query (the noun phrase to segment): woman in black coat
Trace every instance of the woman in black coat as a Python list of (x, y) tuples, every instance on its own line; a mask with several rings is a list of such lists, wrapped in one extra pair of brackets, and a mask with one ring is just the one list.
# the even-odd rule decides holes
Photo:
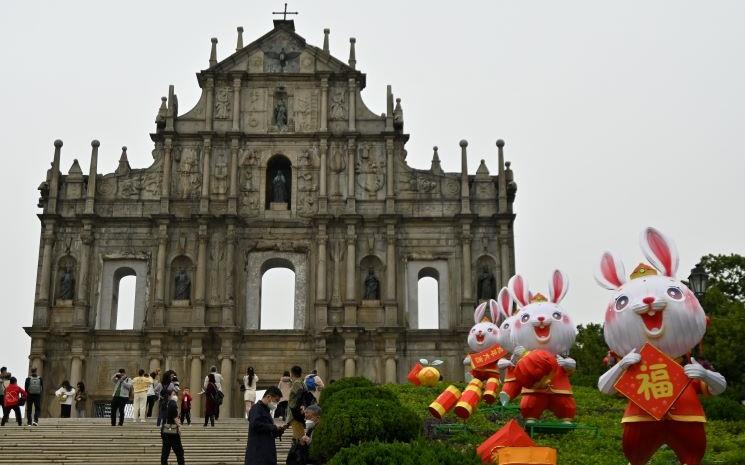
[(277, 459), (275, 438), (281, 436), (287, 427), (287, 424), (280, 427), (276, 426), (271, 414), (271, 409), (275, 408), (282, 395), (281, 391), (275, 387), (269, 387), (260, 401), (255, 404), (251, 409), (249, 413), (249, 432), (244, 464), (247, 465), (277, 465)]
[(161, 429), (162, 448), (161, 457), (161, 465), (168, 465), (168, 459), (171, 449), (176, 454), (178, 465), (185, 465), (184, 450), (181, 442), (180, 431), (180, 422), (178, 416), (177, 394), (172, 390), (168, 390), (164, 418)]

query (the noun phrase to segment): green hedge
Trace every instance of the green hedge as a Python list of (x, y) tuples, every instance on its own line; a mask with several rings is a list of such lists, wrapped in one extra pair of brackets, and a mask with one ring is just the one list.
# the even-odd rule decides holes
[(326, 465), (457, 465), (481, 465), (480, 461), (473, 452), (461, 452), (451, 446), (435, 442), (428, 442), (419, 441), (411, 443), (391, 443), (369, 442), (343, 449)]
[(405, 442), (411, 441), (419, 436), (422, 428), (420, 419), (414, 412), (397, 402), (388, 400), (368, 399), (353, 399), (343, 404), (324, 412), (322, 421), (314, 432), (311, 448), (311, 456), (322, 463), (328, 460), (340, 449), (363, 442), (371, 441), (392, 442), (396, 441)]
[(371, 381), (363, 377), (351, 377), (347, 378), (343, 378), (327, 385), (321, 392), (319, 403), (323, 407), (326, 400), (338, 392), (349, 388), (362, 387), (370, 387), (375, 385)]
[(367, 387), (354, 387), (345, 389), (336, 393), (331, 397), (327, 397), (322, 406), (324, 413), (343, 405), (350, 401), (362, 399), (390, 401), (400, 405), (398, 397), (393, 393), (379, 386), (371, 386)]
[(714, 420), (739, 421), (745, 421), (745, 407), (738, 402), (728, 398), (720, 396), (714, 396), (710, 397), (702, 397), (701, 399), (706, 415), (707, 419)]

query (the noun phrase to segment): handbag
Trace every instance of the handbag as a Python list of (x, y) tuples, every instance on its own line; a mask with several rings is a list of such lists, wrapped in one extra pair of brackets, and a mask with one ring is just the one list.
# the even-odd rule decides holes
[(161, 432), (164, 434), (176, 434), (176, 435), (180, 434), (179, 427), (177, 424), (165, 424), (164, 422)]

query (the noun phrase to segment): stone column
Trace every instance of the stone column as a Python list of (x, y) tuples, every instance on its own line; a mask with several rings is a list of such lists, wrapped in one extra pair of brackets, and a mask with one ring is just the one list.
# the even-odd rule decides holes
[(234, 78), (232, 83), (233, 91), (233, 110), (232, 131), (240, 131), (240, 110), (241, 78)]
[(225, 293), (226, 301), (223, 306), (222, 319), (222, 327), (231, 327), (235, 325), (234, 311), (235, 305), (234, 291), (235, 247), (236, 234), (235, 225), (231, 219), (227, 225), (226, 242), (226, 258)]
[(202, 154), (203, 159), (202, 162), (202, 189), (200, 203), (200, 213), (207, 213), (209, 209), (210, 183), (210, 169), (211, 147), (211, 139), (207, 136), (204, 140)]
[(149, 360), (149, 371), (151, 372), (155, 371), (161, 367), (161, 363), (162, 349), (161, 340), (157, 337), (152, 337), (148, 339), (150, 344), (148, 352)]
[(344, 377), (351, 377), (356, 376), (356, 333), (345, 333), (343, 335), (345, 344), (344, 351)]
[(320, 126), (319, 130), (322, 132), (328, 131), (328, 88), (329, 86), (327, 77), (322, 77), (321, 80), (321, 93), (320, 116)]
[(386, 231), (386, 286), (385, 299), (391, 301), (396, 300), (396, 245), (395, 226), (392, 224), (388, 224)]
[(470, 205), (470, 201), (469, 184), (467, 162), (467, 147), (468, 143), (465, 139), (460, 141), (461, 153), (461, 214), (471, 214)]
[(347, 226), (347, 237), (346, 242), (347, 246), (346, 277), (346, 287), (345, 300), (350, 301), (356, 301), (356, 240), (355, 227), (352, 223)]
[(349, 112), (348, 116), (349, 122), (349, 131), (352, 132), (356, 131), (356, 82), (355, 78), (349, 78), (348, 83), (348, 88)]
[(316, 301), (326, 301), (327, 297), (327, 288), (326, 284), (327, 268), (327, 242), (328, 238), (325, 223), (319, 223), (318, 228), (318, 255), (317, 262), (316, 285)]
[(44, 220), (44, 228), (42, 234), (43, 245), (41, 269), (39, 279), (39, 289), (37, 297), (37, 303), (34, 314), (34, 326), (46, 326), (48, 315), (50, 299), (51, 265), (52, 267), (52, 252), (55, 239), (55, 223), (53, 219)]
[(198, 242), (198, 250), (196, 276), (195, 297), (193, 316), (194, 318), (193, 323), (200, 326), (204, 325), (205, 288), (206, 279), (207, 241), (208, 237), (207, 232), (207, 225), (203, 223), (199, 225)]
[(91, 143), (92, 148), (86, 196), (85, 209), (85, 214), (89, 215), (94, 214), (94, 206), (96, 187), (97, 168), (98, 148), (101, 143), (97, 140), (93, 140)]
[(388, 355), (385, 360), (385, 383), (390, 383), (394, 384), (397, 383), (397, 361), (395, 355)]
[(77, 295), (73, 325), (82, 327), (87, 326), (87, 321), (89, 305), (89, 286), (88, 288), (90, 254), (94, 238), (92, 230), (92, 222), (89, 220), (84, 220), (84, 225), (80, 235), (82, 246), (81, 244), (80, 266), (78, 275), (77, 290)]
[(325, 383), (329, 383), (328, 374), (328, 362), (326, 356), (318, 356), (314, 362), (314, 367), (317, 371), (318, 374)]
[(236, 137), (231, 140), (231, 147), (230, 152), (231, 154), (229, 171), (230, 169), (229, 185), (228, 208), (228, 212), (231, 214), (236, 214), (237, 210), (238, 184), (238, 163), (239, 139)]
[(395, 175), (394, 152), (393, 138), (386, 138), (385, 148), (386, 152), (386, 213), (393, 214), (395, 213)]
[(161, 213), (168, 213), (169, 209), (169, 202), (171, 181), (172, 159), (172, 141), (169, 136), (165, 141), (163, 151), (163, 165), (162, 163), (163, 173), (161, 191)]
[(191, 352), (190, 383), (190, 389), (193, 394), (192, 411), (192, 417), (203, 417), (202, 400), (202, 396), (196, 395), (203, 388), (202, 365), (202, 361), (204, 357), (201, 353), (201, 342), (200, 340), (198, 350), (199, 353), (195, 353), (195, 348), (193, 344)]
[[(85, 357), (81, 354), (73, 354), (71, 357), (70, 373), (69, 382), (74, 388), (80, 380), (81, 381), (83, 376), (82, 375), (83, 361)], [(74, 411), (74, 417), (77, 418), (77, 409), (73, 409)]]
[(464, 300), (470, 300), (472, 297), (472, 284), (471, 261), (471, 240), (470, 225), (463, 224), (462, 241), (462, 258), (463, 262), (462, 264), (463, 282), (462, 280), (463, 290), (462, 295)]
[(234, 385), (232, 369), (233, 367), (232, 342), (227, 349), (223, 348), (222, 355), (220, 356), (221, 362), (220, 372), (223, 377), (223, 382), (222, 387), (224, 396), (223, 405), (221, 409), (221, 417), (232, 418), (232, 393)]
[(208, 77), (205, 84), (206, 100), (205, 123), (205, 131), (212, 131), (213, 109), (213, 104), (214, 82), (213, 78)]
[(508, 281), (511, 276), (510, 267), (510, 251), (507, 228), (500, 228), (499, 242), (500, 252), (500, 265), (502, 277), (502, 286), (506, 286)]
[(355, 160), (356, 142), (354, 138), (348, 138), (347, 155), (347, 212), (352, 214), (355, 210)]
[(328, 144), (326, 139), (322, 138), (319, 145), (320, 156), (319, 195), (321, 197), (327, 197), (327, 166)]
[(51, 214), (57, 214), (57, 201), (59, 189), (60, 163), (61, 149), (63, 142), (59, 139), (54, 142), (55, 149), (51, 172), (51, 178), (49, 182), (49, 193), (46, 213)]
[(158, 244), (156, 268), (156, 290), (155, 294), (156, 302), (164, 303), (165, 297), (165, 273), (166, 265), (167, 243), (168, 238), (166, 221), (160, 221), (158, 227)]

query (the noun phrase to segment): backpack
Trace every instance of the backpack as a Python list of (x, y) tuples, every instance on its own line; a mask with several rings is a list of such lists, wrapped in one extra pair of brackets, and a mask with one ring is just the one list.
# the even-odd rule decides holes
[(316, 404), (316, 400), (314, 395), (308, 390), (304, 389), (301, 394), (300, 399), (300, 405), (307, 407), (311, 405)]
[(316, 375), (310, 375), (306, 378), (305, 383), (305, 385), (308, 391), (316, 391), (317, 387), (315, 379)]
[(42, 383), (40, 377), (29, 377), (29, 386), (28, 391), (27, 389), (28, 394), (34, 395), (38, 395), (42, 393)]
[(211, 395), (211, 399), (215, 404), (219, 405), (222, 405), (224, 400), (224, 394), (222, 391), (216, 390), (215, 394)]
[(6, 406), (9, 405), (18, 405), (18, 404), (20, 400), (19, 396), (20, 392), (19, 391), (11, 390), (7, 391), (6, 389), (6, 393), (4, 395), (4, 401)]

